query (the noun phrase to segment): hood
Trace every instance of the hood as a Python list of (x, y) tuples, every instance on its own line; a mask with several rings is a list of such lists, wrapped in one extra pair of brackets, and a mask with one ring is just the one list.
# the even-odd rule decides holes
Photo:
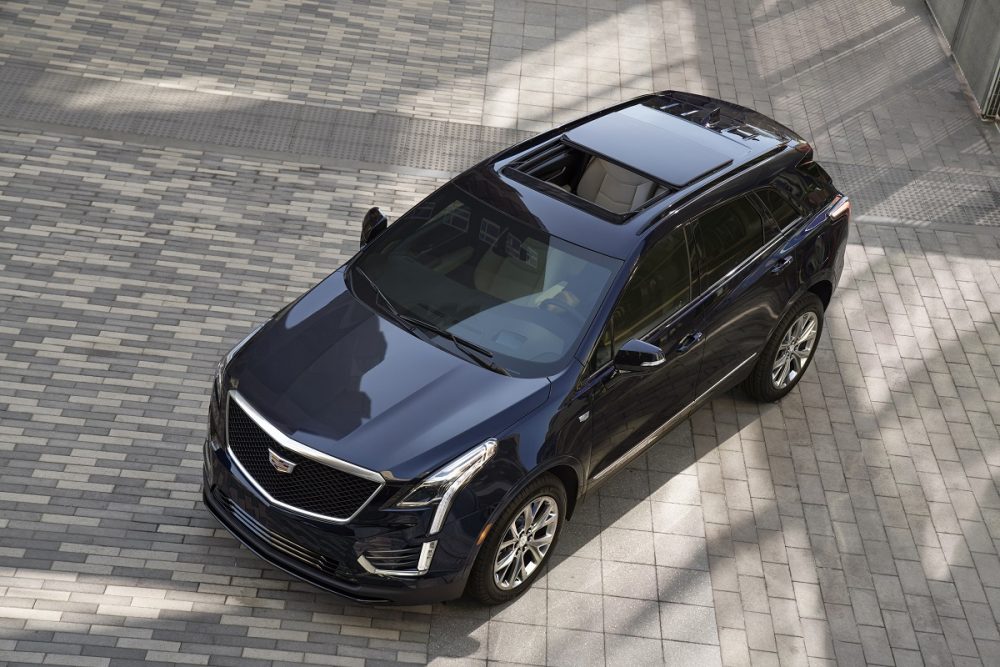
[(441, 349), (373, 312), (346, 288), (342, 270), (334, 273), (270, 322), (236, 355), (228, 370), (229, 382), (272, 424), (293, 439), (332, 456), (375, 471), (388, 471), (401, 480), (423, 476), (484, 440), (497, 435), (539, 405), (549, 395), (548, 379), (506, 377)]

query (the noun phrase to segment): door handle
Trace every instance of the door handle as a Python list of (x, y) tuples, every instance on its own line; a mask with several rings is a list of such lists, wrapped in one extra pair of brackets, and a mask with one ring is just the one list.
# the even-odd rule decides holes
[(779, 259), (771, 268), (769, 272), (776, 275), (782, 273), (787, 267), (791, 265), (793, 261), (793, 257), (791, 255), (787, 255)]
[(676, 351), (679, 353), (683, 353), (689, 350), (703, 338), (703, 332), (698, 331), (687, 335), (677, 344)]

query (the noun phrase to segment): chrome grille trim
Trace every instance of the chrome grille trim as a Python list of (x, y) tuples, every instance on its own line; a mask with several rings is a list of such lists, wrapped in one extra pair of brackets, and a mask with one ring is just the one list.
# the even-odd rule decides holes
[[(317, 520), (332, 523), (342, 524), (350, 522), (361, 512), (384, 487), (386, 483), (385, 479), (381, 474), (336, 458), (291, 439), (269, 422), (258, 412), (235, 390), (229, 390), (226, 405), (226, 431), (225, 435), (226, 451), (230, 459), (257, 492), (274, 505), (294, 513)], [(249, 472), (239, 460), (229, 443), (229, 423), (228, 410), (231, 401), (235, 401), (251, 420), (280, 445), (300, 455), (311, 459), (323, 465), (378, 483), (378, 486), (366, 500), (348, 517), (336, 517), (312, 512), (281, 501), (273, 497)]]

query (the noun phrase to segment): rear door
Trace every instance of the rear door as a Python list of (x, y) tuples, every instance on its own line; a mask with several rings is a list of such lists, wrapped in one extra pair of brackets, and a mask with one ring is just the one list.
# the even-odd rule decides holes
[(704, 315), (696, 329), (704, 344), (699, 393), (724, 383), (732, 375), (749, 368), (754, 358), (762, 349), (795, 292), (796, 259), (784, 242), (787, 234), (781, 231), (754, 193), (738, 196), (699, 215), (691, 226), (692, 264), (699, 290), (704, 296)]

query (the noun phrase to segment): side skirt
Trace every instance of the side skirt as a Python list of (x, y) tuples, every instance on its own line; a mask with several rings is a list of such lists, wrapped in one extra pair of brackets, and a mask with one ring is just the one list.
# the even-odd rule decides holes
[(596, 474), (592, 476), (588, 484), (587, 494), (605, 481), (613, 474), (637, 458), (658, 441), (668, 432), (689, 416), (715, 393), (730, 382), (737, 378), (740, 372), (745, 370), (758, 355), (755, 353), (740, 363), (657, 429), (630, 449), (617, 460)]

